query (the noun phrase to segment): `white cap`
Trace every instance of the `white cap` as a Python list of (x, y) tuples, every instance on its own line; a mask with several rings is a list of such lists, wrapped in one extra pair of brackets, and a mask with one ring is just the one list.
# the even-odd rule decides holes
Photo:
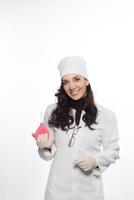
[(61, 78), (66, 75), (71, 74), (75, 74), (80, 75), (84, 77), (88, 80), (88, 74), (86, 68), (86, 61), (82, 58), (79, 56), (72, 56), (68, 57), (64, 57), (60, 62), (58, 66), (58, 67), (60, 74)]

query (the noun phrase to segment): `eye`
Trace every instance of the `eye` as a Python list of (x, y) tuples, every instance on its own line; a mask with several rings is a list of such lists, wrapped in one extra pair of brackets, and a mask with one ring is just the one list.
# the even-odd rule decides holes
[(77, 77), (75, 79), (76, 82), (80, 81), (80, 79), (81, 78)]
[(63, 81), (62, 84), (63, 86), (67, 85), (68, 82), (67, 81)]

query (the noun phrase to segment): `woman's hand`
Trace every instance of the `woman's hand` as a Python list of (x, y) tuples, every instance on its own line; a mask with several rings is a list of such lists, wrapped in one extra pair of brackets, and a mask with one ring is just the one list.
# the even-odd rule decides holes
[(53, 144), (53, 140), (52, 135), (47, 136), (49, 135), (47, 134), (40, 134), (36, 140), (36, 143), (39, 148), (44, 149), (42, 148), (51, 149)]
[(84, 171), (89, 171), (97, 167), (97, 164), (95, 158), (92, 156), (83, 156), (78, 159), (74, 161), (74, 166), (78, 166), (77, 165)]

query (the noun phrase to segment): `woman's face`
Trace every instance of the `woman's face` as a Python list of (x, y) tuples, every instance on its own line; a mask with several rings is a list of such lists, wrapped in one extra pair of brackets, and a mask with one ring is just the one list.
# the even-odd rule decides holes
[(65, 91), (68, 96), (74, 100), (77, 100), (84, 96), (84, 95), (86, 91), (86, 87), (88, 84), (88, 80), (86, 80), (83, 76), (74, 74), (68, 74), (70, 75), (65, 75), (62, 79), (62, 84)]

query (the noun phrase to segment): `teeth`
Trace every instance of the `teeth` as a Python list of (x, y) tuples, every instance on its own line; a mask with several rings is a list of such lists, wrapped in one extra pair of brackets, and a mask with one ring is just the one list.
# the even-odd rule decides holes
[(71, 92), (72, 95), (74, 95), (78, 94), (78, 91), (74, 92)]

